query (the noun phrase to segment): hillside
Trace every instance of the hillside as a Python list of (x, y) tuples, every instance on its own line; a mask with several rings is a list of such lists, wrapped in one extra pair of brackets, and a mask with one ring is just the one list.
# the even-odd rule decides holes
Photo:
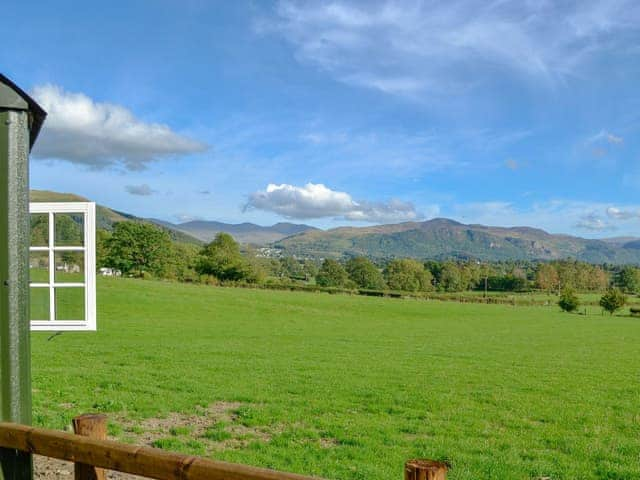
[[(130, 220), (142, 222), (146, 220), (127, 213), (120, 212), (101, 205), (96, 205), (96, 227), (99, 229), (112, 230), (114, 224), (118, 222)], [(30, 190), (30, 200), (33, 202), (86, 202), (90, 200), (75, 194), (54, 192), (41, 190)], [(172, 228), (170, 224), (160, 226), (168, 232), (174, 241), (192, 244), (201, 244), (199, 240), (188, 234), (179, 230)]]
[(205, 242), (211, 241), (219, 232), (226, 232), (233, 236), (238, 242), (243, 244), (266, 245), (280, 240), (288, 236), (310, 231), (316, 231), (316, 228), (306, 225), (287, 223), (278, 223), (272, 226), (262, 226), (251, 223), (231, 224), (213, 221), (192, 221), (179, 224), (173, 224), (168, 222), (157, 220), (150, 220), (159, 224), (185, 233)]
[(591, 240), (565, 235), (550, 234), (542, 230), (528, 227), (517, 227), (509, 228), (462, 224), (448, 219), (435, 219), (424, 222), (414, 222), (368, 227), (342, 227), (325, 231), (317, 230), (305, 232), (277, 241), (274, 246), (291, 255), (318, 257), (338, 257), (362, 255), (377, 259), (397, 257), (411, 257), (423, 259), (471, 258), (486, 261), (513, 260), (546, 260), (572, 258), (593, 263), (640, 263), (640, 241), (631, 238), (620, 241)]

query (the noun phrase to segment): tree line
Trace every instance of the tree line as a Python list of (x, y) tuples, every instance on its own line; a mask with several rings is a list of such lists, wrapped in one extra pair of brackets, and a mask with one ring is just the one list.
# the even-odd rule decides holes
[(594, 265), (573, 260), (547, 262), (511, 261), (499, 262), (418, 260), (406, 258), (392, 259), (379, 264), (365, 257), (354, 257), (343, 260), (327, 259), (322, 260), (298, 259), (293, 257), (263, 258), (250, 248), (241, 247), (229, 234), (219, 233), (214, 240), (203, 246), (173, 242), (167, 230), (150, 223), (126, 221), (115, 224), (112, 232), (97, 230), (97, 267), (108, 267), (119, 270), (124, 276), (165, 278), (188, 282), (269, 284), (274, 283), (298, 283), (348, 289), (387, 290), (413, 292), (460, 292), (475, 290), (515, 292), (537, 290), (560, 294), (565, 290), (588, 292), (601, 292), (614, 285), (627, 293), (640, 293), (640, 269), (634, 266), (619, 267), (606, 265)]

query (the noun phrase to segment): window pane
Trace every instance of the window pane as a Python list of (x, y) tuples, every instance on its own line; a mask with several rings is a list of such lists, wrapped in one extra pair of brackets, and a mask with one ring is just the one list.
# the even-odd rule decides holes
[(30, 288), (30, 319), (35, 320), (48, 321), (50, 317), (50, 293), (49, 288), (38, 287)]
[(56, 320), (63, 320), (67, 321), (72, 320), (85, 320), (85, 292), (84, 288), (78, 287), (67, 287), (65, 288), (55, 288), (55, 295)]
[(37, 283), (49, 283), (49, 251), (44, 251), (42, 252), (30, 252), (29, 268), (30, 274), (30, 282)]
[(55, 221), (55, 246), (71, 246), (82, 247), (84, 244), (84, 216), (81, 214), (57, 213), (54, 215)]
[(64, 251), (64, 252), (55, 252), (55, 283), (84, 283), (84, 252)]
[(48, 246), (49, 236), (49, 215), (46, 213), (35, 213), (30, 215), (31, 221), (31, 246)]

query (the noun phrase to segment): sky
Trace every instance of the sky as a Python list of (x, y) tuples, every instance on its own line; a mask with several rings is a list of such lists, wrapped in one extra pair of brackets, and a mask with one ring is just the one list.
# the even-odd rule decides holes
[(76, 193), (118, 210), (177, 223), (198, 219), (269, 224), (285, 220), (328, 228), (344, 225), (359, 226), (446, 217), (463, 222), (503, 226), (526, 225), (585, 237), (640, 236), (640, 3), (635, 0), (545, 2), (541, 1), (294, 1), (137, 0), (96, 2), (6, 0), (3, 4), (1, 71), (32, 95), (50, 113), (31, 156), (31, 188)]

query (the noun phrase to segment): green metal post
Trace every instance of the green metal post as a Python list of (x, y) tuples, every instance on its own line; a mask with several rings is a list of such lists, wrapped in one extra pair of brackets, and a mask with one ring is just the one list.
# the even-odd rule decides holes
[[(21, 90), (6, 78), (0, 75), (0, 420), (24, 424), (31, 424), (30, 322), (29, 317), (29, 272), (28, 268), (30, 235), (28, 170), (28, 155), (44, 117), (44, 112)], [(29, 454), (9, 449), (0, 449), (0, 480), (30, 480), (33, 476), (32, 459)]]

